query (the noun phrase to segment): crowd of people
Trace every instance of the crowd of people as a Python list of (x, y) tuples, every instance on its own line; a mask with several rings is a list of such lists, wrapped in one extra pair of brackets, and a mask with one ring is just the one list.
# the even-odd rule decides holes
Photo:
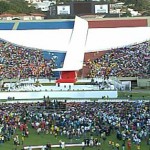
[[(83, 139), (85, 146), (93, 146), (98, 143), (106, 142), (108, 136), (116, 136), (119, 142), (126, 147), (126, 144), (133, 143), (138, 146), (143, 141), (147, 141), (147, 144), (150, 144), (150, 112), (149, 103), (141, 101), (133, 102), (67, 102), (60, 102), (56, 101), (52, 102), (48, 101), (43, 102), (29, 103), (16, 103), (10, 104), (4, 103), (0, 104), (0, 143), (4, 143), (8, 141), (13, 139), (15, 144), (23, 144), (26, 137), (30, 138), (30, 130), (36, 130), (37, 134), (35, 136), (43, 134), (52, 134), (57, 140), (57, 137), (65, 137), (70, 143), (73, 140), (79, 140)], [(17, 127), (22, 133), (22, 137), (19, 137), (16, 131)], [(113, 139), (107, 143), (113, 146)]]
[[(150, 76), (150, 57), (149, 42), (145, 42), (127, 47), (119, 48), (107, 51), (102, 57), (92, 60), (89, 59), (86, 63), (86, 66), (88, 66), (90, 70), (90, 72), (87, 76), (92, 78), (97, 77), (101, 77), (103, 76), (107, 78), (110, 76), (125, 77), (130, 77), (149, 78)], [(39, 77), (50, 78), (52, 75), (52, 69), (57, 67), (56, 58), (55, 56), (48, 59), (44, 57), (44, 51), (38, 49), (34, 49), (18, 46), (9, 42), (5, 41), (1, 39), (0, 42), (0, 77), (1, 79), (6, 78), (10, 79), (11, 78), (20, 78), (22, 79), (32, 77)]]
[(97, 77), (101, 77), (103, 76), (108, 78), (109, 76), (124, 77), (133, 77), (146, 78), (150, 78), (150, 55), (149, 42), (145, 42), (127, 47), (119, 48), (107, 51), (102, 57), (92, 60), (89, 59), (86, 63), (86, 66), (89, 66), (90, 70), (88, 77), (93, 77), (91, 78)]
[(9, 42), (2, 40), (0, 40), (0, 77), (1, 79), (6, 78), (8, 79), (15, 78), (25, 79), (31, 77), (39, 78), (40, 77), (48, 78), (52, 76), (52, 69), (56, 67), (55, 58), (56, 57), (52, 57), (49, 59), (45, 59), (44, 56), (43, 51), (38, 49), (32, 49), (24, 47), (18, 46)]

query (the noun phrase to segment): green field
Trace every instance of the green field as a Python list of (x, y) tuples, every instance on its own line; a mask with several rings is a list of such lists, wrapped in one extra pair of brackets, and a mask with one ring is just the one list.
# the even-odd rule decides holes
[(119, 91), (118, 94), (118, 98), (124, 98), (122, 99), (130, 97), (132, 94), (132, 99), (136, 99), (134, 100), (139, 99), (145, 99), (150, 100), (150, 89), (140, 90), (141, 89), (137, 90), (133, 90), (129, 92), (124, 91), (126, 92)]
[[(33, 129), (29, 128), (29, 137), (27, 138), (25, 138), (24, 144), (16, 147), (13, 143), (13, 139), (3, 144), (0, 144), (0, 150), (21, 150), (23, 147), (24, 146), (44, 145), (46, 145), (49, 141), (52, 144), (59, 144), (59, 140), (65, 141), (65, 143), (70, 143), (71, 141), (65, 137), (61, 136), (58, 136), (57, 138), (53, 135), (48, 134), (47, 136), (45, 133), (41, 133), (40, 135), (37, 134), (35, 129)], [(110, 150), (110, 148), (108, 144), (109, 139), (110, 140), (116, 143), (116, 142), (120, 143), (120, 150), (122, 149), (121, 146), (123, 142), (116, 139), (115, 133), (113, 134), (110, 135), (112, 136), (107, 136), (107, 137), (106, 141), (103, 141), (102, 139), (98, 137), (102, 144), (100, 148), (100, 150)], [(141, 150), (150, 150), (150, 146), (148, 144), (147, 146), (146, 140), (143, 140), (141, 144)], [(67, 150), (82, 150), (82, 147), (66, 147)], [(73, 139), (72, 143), (81, 143), (83, 139), (82, 138), (79, 140)], [(93, 149), (94, 150), (98, 150), (99, 147), (87, 147), (84, 149), (89, 150)], [(130, 150), (136, 150), (136, 145), (132, 143), (132, 149)], [(19, 134), (19, 138), (21, 139), (21, 133), (18, 129), (16, 133), (17, 134)], [(52, 150), (58, 150), (62, 148), (60, 148), (52, 148)], [(33, 150), (37, 150), (39, 149), (35, 149)]]

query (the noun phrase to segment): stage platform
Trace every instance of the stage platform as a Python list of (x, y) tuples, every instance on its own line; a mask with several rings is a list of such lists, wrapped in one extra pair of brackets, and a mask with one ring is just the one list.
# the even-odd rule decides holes
[(16, 100), (17, 99), (37, 99), (44, 98), (45, 95), (45, 97), (54, 98), (83, 98), (83, 99), (88, 98), (96, 98), (98, 99), (103, 97), (116, 98), (118, 97), (118, 92), (116, 91), (82, 91), (76, 90), (78, 91), (50, 91), (28, 92), (0, 92), (0, 100), (5, 99), (7, 100), (8, 98), (12, 98)]

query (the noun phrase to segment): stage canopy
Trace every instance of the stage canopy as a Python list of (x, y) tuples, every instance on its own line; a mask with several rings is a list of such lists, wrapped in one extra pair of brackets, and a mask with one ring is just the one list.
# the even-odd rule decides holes
[[(126, 28), (92, 28), (88, 29), (87, 40), (86, 38), (85, 48), (85, 52), (98, 51), (107, 50), (115, 48), (122, 47), (134, 44), (140, 43), (145, 41), (150, 40), (150, 27), (130, 27)], [(72, 35), (73, 29), (58, 29), (54, 30), (0, 30), (0, 38), (18, 45), (27, 47), (31, 48), (35, 48), (45, 50), (64, 51), (64, 52), (68, 50), (68, 46)], [(78, 47), (78, 40), (76, 45), (74, 45), (76, 50)], [(82, 33), (83, 32), (79, 31), (78, 37), (80, 37)]]

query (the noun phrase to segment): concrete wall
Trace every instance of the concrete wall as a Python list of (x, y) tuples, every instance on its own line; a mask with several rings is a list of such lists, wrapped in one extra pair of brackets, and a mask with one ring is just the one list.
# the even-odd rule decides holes
[(21, 30), (34, 29), (72, 29), (74, 25), (74, 21), (70, 21), (54, 22), (49, 22), (51, 21), (47, 22), (49, 21), (46, 22), (42, 21), (44, 22), (40, 21), (42, 22), (20, 22), (18, 26), (17, 30)]
[(150, 89), (150, 79), (137, 79), (137, 83), (138, 87), (149, 87)]
[(94, 21), (89, 21), (89, 28), (110, 28), (125, 27), (144, 27), (148, 26), (147, 19), (143, 19), (139, 18), (141, 19), (136, 18), (138, 19), (134, 19), (130, 20), (132, 19), (125, 20), (124, 18), (120, 18), (120, 20), (115, 20), (117, 19), (112, 20), (108, 20)]

